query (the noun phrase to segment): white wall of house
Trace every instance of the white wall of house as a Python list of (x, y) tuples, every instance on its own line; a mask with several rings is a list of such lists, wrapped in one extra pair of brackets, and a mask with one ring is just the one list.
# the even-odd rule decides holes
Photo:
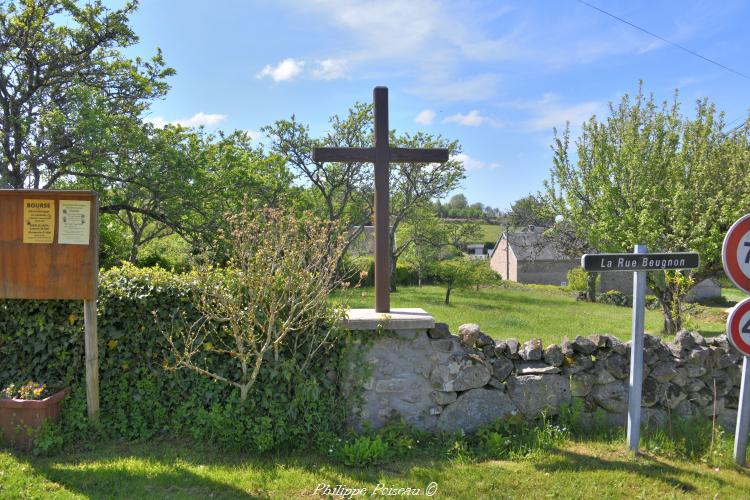
[[(510, 251), (507, 251), (507, 239), (503, 236), (494, 251), (490, 260), (490, 267), (502, 277), (502, 279), (512, 281), (517, 281), (517, 259), (511, 248)], [(506, 263), (506, 255), (510, 258), (509, 267)]]

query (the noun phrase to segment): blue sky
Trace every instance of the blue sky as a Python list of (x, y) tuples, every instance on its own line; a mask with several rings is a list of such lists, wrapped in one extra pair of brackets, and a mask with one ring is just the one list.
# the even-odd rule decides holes
[[(592, 114), (606, 115), (607, 103), (637, 89), (638, 79), (661, 101), (680, 88), (683, 111), (690, 114), (695, 100), (706, 95), (726, 114), (727, 122), (741, 123), (750, 107), (750, 80), (733, 74), (623, 24), (573, 0), (521, 2), (404, 0), (400, 1), (288, 0), (266, 1), (230, 0), (144, 0), (131, 22), (141, 41), (129, 53), (148, 56), (161, 46), (168, 64), (178, 70), (167, 98), (152, 105), (148, 118), (157, 123), (178, 122), (188, 125), (205, 125), (208, 130), (257, 129), (294, 113), (317, 134), (325, 132), (330, 114), (343, 114), (356, 101), (370, 101), (374, 85), (387, 85), (390, 90), (390, 126), (398, 131), (425, 131), (461, 141), (467, 174), (462, 191), (473, 201), (507, 209), (515, 199), (539, 190), (550, 169), (552, 129), (571, 121), (574, 130)], [(592, 4), (743, 73), (750, 74), (750, 2), (618, 1), (590, 0)]]

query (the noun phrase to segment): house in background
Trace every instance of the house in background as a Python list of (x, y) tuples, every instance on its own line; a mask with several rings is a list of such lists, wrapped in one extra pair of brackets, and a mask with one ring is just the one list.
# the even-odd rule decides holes
[(467, 256), (471, 259), (477, 259), (479, 260), (488, 258), (488, 254), (485, 251), (485, 244), (467, 244), (466, 247), (468, 254)]
[[(546, 228), (530, 226), (520, 231), (501, 234), (491, 254), (490, 266), (505, 280), (528, 284), (545, 284), (561, 286), (567, 285), (567, 274), (571, 269), (580, 267), (580, 258), (571, 258), (560, 251), (544, 234)], [(618, 290), (627, 294), (632, 294), (632, 273), (624, 272), (616, 273), (600, 273), (599, 291)]]
[(547, 241), (543, 235), (545, 228), (530, 226), (519, 232), (502, 232), (491, 254), (490, 267), (505, 280), (529, 284), (540, 284), (563, 285), (567, 284), (567, 274), (570, 269), (580, 265), (578, 260), (567, 257)]
[(688, 302), (700, 302), (706, 300), (721, 298), (722, 294), (721, 284), (714, 278), (707, 278), (694, 285), (689, 291), (685, 300)]
[[(361, 231), (351, 243), (347, 251), (352, 257), (367, 256), (374, 256), (375, 248), (375, 230), (374, 226), (363, 226)], [(350, 237), (360, 228), (359, 227), (350, 229)]]

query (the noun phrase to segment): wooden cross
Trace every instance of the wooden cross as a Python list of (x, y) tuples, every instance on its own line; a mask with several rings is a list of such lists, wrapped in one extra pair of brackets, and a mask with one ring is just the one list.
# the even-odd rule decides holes
[(447, 149), (396, 148), (389, 146), (388, 102), (388, 88), (380, 86), (373, 90), (375, 139), (373, 148), (313, 148), (313, 160), (317, 162), (369, 162), (375, 164), (374, 214), (375, 234), (375, 276), (376, 312), (385, 313), (390, 312), (390, 279), (391, 261), (389, 234), (389, 162), (406, 163), (412, 162), (427, 163), (442, 163), (448, 161), (449, 153)]

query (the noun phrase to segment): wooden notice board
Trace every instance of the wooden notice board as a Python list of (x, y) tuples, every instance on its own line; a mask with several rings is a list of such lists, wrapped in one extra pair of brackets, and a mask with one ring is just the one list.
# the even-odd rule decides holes
[(95, 302), (97, 295), (98, 257), (98, 196), (92, 191), (17, 190), (0, 190), (0, 299), (80, 299)]

